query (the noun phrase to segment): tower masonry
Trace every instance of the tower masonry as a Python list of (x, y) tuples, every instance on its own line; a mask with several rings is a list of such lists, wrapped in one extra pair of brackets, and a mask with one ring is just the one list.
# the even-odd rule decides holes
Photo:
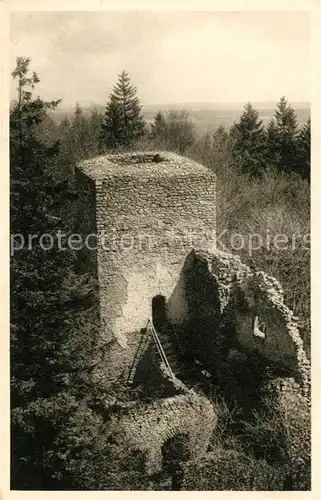
[(80, 233), (87, 239), (86, 249), (88, 260), (98, 279), (100, 291), (100, 313), (106, 340), (115, 338), (125, 347), (130, 333), (142, 329), (158, 304), (165, 303), (169, 320), (174, 324), (181, 324), (187, 317), (186, 303), (180, 274), (187, 255), (196, 245), (209, 250), (215, 250), (216, 230), (216, 175), (200, 164), (172, 153), (138, 152), (136, 153), (110, 154), (81, 162), (76, 169), (76, 182), (80, 193), (78, 208)]

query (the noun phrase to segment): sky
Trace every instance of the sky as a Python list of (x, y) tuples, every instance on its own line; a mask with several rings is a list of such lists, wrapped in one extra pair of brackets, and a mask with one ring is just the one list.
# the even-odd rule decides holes
[[(271, 101), (276, 103), (283, 94), (292, 102), (310, 101), (309, 87), (310, 73), (310, 35), (309, 14), (304, 12), (191, 12), (185, 11), (175, 12), (120, 12), (11, 12), (10, 30), (12, 70), (17, 56), (31, 57), (31, 68), (39, 74), (41, 81), (36, 91), (43, 99), (63, 99), (62, 107), (74, 106), (77, 101), (83, 106), (94, 104), (105, 104), (120, 72), (126, 70), (137, 89), (141, 104), (169, 104), (195, 102), (237, 103)], [(15, 97), (15, 83), (11, 82), (11, 96)]]

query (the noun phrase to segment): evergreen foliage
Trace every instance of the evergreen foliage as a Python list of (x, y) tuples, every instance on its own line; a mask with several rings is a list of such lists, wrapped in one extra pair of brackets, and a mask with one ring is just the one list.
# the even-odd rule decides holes
[(113, 88), (105, 113), (104, 121), (102, 125), (102, 139), (107, 149), (128, 148), (132, 146), (138, 139), (144, 135), (145, 131), (145, 122), (137, 94), (137, 89), (131, 83), (129, 75), (124, 70), (120, 75), (117, 83)]
[(213, 135), (213, 140), (217, 145), (224, 144), (228, 141), (229, 137), (228, 131), (226, 129), (223, 125), (219, 125)]
[[(40, 489), (57, 488), (66, 486), (67, 476), (64, 457), (59, 444), (60, 434), (65, 426), (70, 426), (70, 418), (84, 414), (90, 418), (91, 413), (86, 404), (88, 393), (93, 394), (99, 389), (92, 386), (91, 377), (92, 366), (100, 355), (102, 346), (99, 338), (97, 310), (95, 304), (96, 285), (90, 276), (77, 274), (75, 252), (59, 243), (59, 232), (68, 236), (71, 232), (73, 220), (66, 221), (61, 215), (61, 207), (75, 196), (64, 180), (58, 182), (52, 174), (57, 163), (59, 142), (49, 146), (39, 141), (36, 132), (37, 125), (43, 120), (48, 110), (57, 106), (59, 101), (47, 102), (38, 98), (33, 100), (31, 90), (40, 81), (37, 75), (28, 76), (30, 59), (18, 58), (13, 76), (18, 82), (18, 100), (13, 104), (10, 115), (11, 221), (11, 233), (25, 239), (24, 248), (14, 251), (11, 260), (11, 391), (12, 441), (12, 489)], [(77, 435), (78, 442), (83, 442), (83, 428)]]
[(152, 140), (154, 141), (155, 147), (166, 147), (168, 140), (168, 131), (167, 122), (162, 112), (160, 111), (159, 111), (154, 118), (154, 121), (151, 126), (151, 133), (150, 135)]
[(271, 119), (267, 126), (267, 141), (266, 148), (267, 162), (270, 168), (274, 168), (279, 169), (280, 163), (281, 157), (280, 159), (281, 153), (279, 148), (278, 133), (276, 124), (274, 119)]
[(310, 118), (305, 125), (300, 129), (297, 138), (297, 155), (298, 161), (297, 159), (298, 165), (297, 171), (304, 179), (310, 180), (311, 151), (311, 123)]
[(298, 130), (298, 126), (296, 113), (288, 102), (283, 96), (277, 104), (274, 116), (274, 125), (270, 124), (268, 140), (268, 149), (269, 153), (276, 164), (277, 169), (288, 172), (298, 170), (297, 144)]
[(244, 106), (244, 111), (239, 120), (240, 121), (234, 123), (230, 130), (230, 136), (233, 142), (233, 147), (232, 152), (236, 162), (238, 163), (242, 170), (254, 176), (260, 176), (266, 167), (265, 149), (266, 139), (266, 135), (262, 120), (260, 120), (258, 111), (249, 103)]

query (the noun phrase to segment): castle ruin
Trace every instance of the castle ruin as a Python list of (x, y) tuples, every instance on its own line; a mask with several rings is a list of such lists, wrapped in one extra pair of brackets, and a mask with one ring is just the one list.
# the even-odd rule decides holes
[(101, 316), (105, 324), (105, 339), (115, 338), (125, 345), (128, 334), (144, 327), (148, 318), (152, 315), (152, 306), (157, 307), (157, 297), (162, 296), (167, 300), (172, 297), (167, 312), (173, 323), (183, 321), (186, 312), (177, 287), (174, 298), (172, 295), (186, 256), (200, 240), (206, 249), (215, 249), (216, 223), (216, 204), (215, 175), (204, 167), (194, 162), (170, 153), (130, 153), (118, 155), (110, 155), (82, 162), (77, 171), (78, 186), (82, 186), (83, 217), (87, 217), (81, 229), (89, 233), (97, 233), (100, 240), (95, 258), (100, 290)]
[[(146, 456), (146, 470), (151, 473), (161, 469), (162, 448), (166, 442), (176, 436), (183, 435), (189, 445), (190, 457), (194, 460), (204, 455), (211, 435), (217, 422), (215, 411), (203, 391), (198, 392), (200, 372), (208, 378), (213, 377), (223, 385), (229, 380), (231, 392), (238, 390), (237, 372), (233, 380), (233, 363), (237, 360), (249, 365), (254, 358), (270, 368), (275, 377), (284, 378), (306, 396), (309, 391), (309, 366), (294, 316), (284, 303), (282, 289), (278, 282), (263, 272), (253, 272), (235, 256), (216, 250), (216, 176), (202, 165), (172, 153), (139, 152), (108, 155), (81, 162), (76, 169), (76, 180), (80, 195), (78, 207), (80, 232), (84, 235), (98, 235), (97, 244), (88, 250), (84, 259), (88, 268), (97, 276), (99, 285), (101, 327), (104, 338), (109, 347), (105, 360), (96, 371), (96, 377), (104, 376), (112, 385), (121, 379), (124, 385), (143, 386), (148, 402), (124, 404), (122, 412), (113, 420), (113, 429), (123, 446), (144, 452)], [(160, 348), (155, 342), (148, 325), (148, 320), (159, 335)], [(109, 409), (121, 405), (116, 399), (105, 403)], [(166, 363), (172, 367), (169, 372)]]

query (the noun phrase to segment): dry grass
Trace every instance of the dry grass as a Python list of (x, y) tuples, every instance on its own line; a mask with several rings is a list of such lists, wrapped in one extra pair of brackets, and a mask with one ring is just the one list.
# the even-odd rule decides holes
[[(229, 161), (223, 164), (218, 157), (218, 168), (213, 154), (205, 165), (214, 170), (217, 176), (217, 235), (225, 234), (221, 239), (223, 244), (220, 249), (237, 253), (243, 261), (276, 277), (281, 283), (285, 293), (285, 301), (299, 319), (299, 324), (307, 353), (310, 354), (310, 252), (309, 245), (310, 223), (310, 184), (295, 174), (287, 174), (268, 170), (261, 178), (250, 178)], [(259, 249), (250, 248), (250, 240), (257, 246), (260, 236), (262, 243)], [(239, 248), (241, 240), (235, 238), (236, 233), (242, 236), (244, 243), (244, 248)], [(198, 155), (190, 154), (195, 160), (199, 160)]]

